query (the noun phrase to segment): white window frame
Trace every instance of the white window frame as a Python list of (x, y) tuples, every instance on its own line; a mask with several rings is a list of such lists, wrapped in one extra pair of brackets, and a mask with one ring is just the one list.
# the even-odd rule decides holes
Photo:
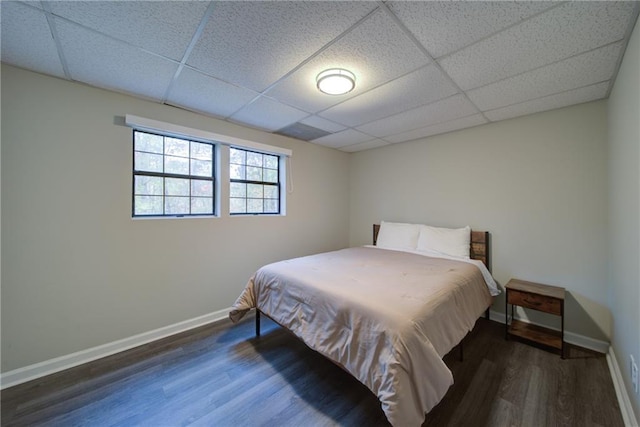
[[(138, 129), (133, 129), (133, 158), (132, 217), (137, 218), (168, 217), (200, 217), (215, 216), (219, 208), (215, 203), (217, 197), (216, 190), (219, 173), (216, 168), (218, 154), (215, 143), (208, 141), (195, 140), (191, 138), (168, 136), (158, 132), (145, 131)], [(193, 153), (190, 148), (188, 156), (167, 154), (165, 145), (168, 138), (186, 143), (192, 148), (194, 144), (211, 147), (210, 160), (203, 158), (192, 158)], [(211, 192), (209, 197), (203, 197), (211, 202), (211, 212), (194, 212), (193, 201), (201, 196), (192, 194), (193, 184), (198, 182), (207, 184)], [(162, 210), (148, 213), (137, 212), (137, 198), (143, 199), (146, 197), (160, 198), (162, 202)], [(141, 194), (137, 192), (137, 181), (144, 178), (162, 182), (161, 193)], [(139, 135), (143, 139), (143, 135), (148, 135), (162, 142), (162, 152), (141, 150), (137, 145)], [(143, 169), (138, 168), (138, 155), (143, 156), (162, 157), (162, 170), (155, 170)], [(180, 199), (188, 198), (189, 202), (188, 212), (167, 212), (167, 199), (176, 196)], [(169, 180), (188, 181), (188, 195), (172, 195), (167, 192)], [(188, 160), (188, 171), (179, 172), (166, 170), (166, 158)], [(192, 170), (193, 162), (202, 162), (203, 160), (211, 165), (211, 174), (202, 175)]]
[[(246, 215), (259, 215), (263, 216), (274, 215), (280, 215), (282, 211), (282, 198), (281, 196), (283, 185), (280, 179), (282, 175), (280, 171), (284, 166), (284, 160), (279, 156), (235, 146), (229, 148), (230, 152), (229, 157), (229, 179), (230, 183), (229, 204), (229, 212), (231, 216)], [(261, 156), (264, 162), (264, 156), (277, 159), (277, 164), (276, 169), (267, 166), (263, 163), (259, 166), (253, 166), (249, 163), (248, 156), (252, 154)], [(259, 197), (255, 198), (250, 196), (249, 189), (251, 186), (259, 188), (261, 187), (266, 191), (267, 187), (275, 188), (277, 193), (277, 198), (267, 198), (264, 193)], [(245, 158), (243, 163), (233, 163), (231, 150), (238, 152), (243, 152)], [(235, 213), (232, 209), (234, 199), (237, 200), (244, 200), (244, 211)], [(261, 200), (262, 211), (252, 211), (249, 207), (250, 200)], [(234, 184), (244, 186), (244, 196), (233, 195), (232, 188)], [(277, 200), (277, 207), (272, 211), (264, 211), (266, 204), (266, 200)], [(260, 169), (260, 179), (250, 179), (249, 168)], [(275, 182), (264, 177), (264, 173), (269, 170), (278, 172)], [(233, 177), (233, 165), (240, 166), (239, 172), (243, 166), (245, 170), (242, 176)]]
[[(218, 145), (230, 146), (253, 151), (280, 156), (280, 214), (259, 214), (258, 216), (286, 216), (287, 172), (287, 167), (293, 154), (292, 150), (227, 135), (183, 126), (129, 114), (125, 114), (125, 124), (130, 127), (139, 130), (187, 139), (199, 140), (213, 143), (215, 147), (215, 186), (214, 215), (209, 217), (219, 217), (221, 213), (221, 186), (225, 184), (229, 188), (230, 179), (228, 174), (222, 178), (220, 173), (222, 169), (220, 162), (221, 158)], [(228, 208), (225, 214), (235, 217), (244, 216), (243, 214), (230, 215)], [(148, 218), (176, 218), (174, 217), (156, 216)], [(256, 216), (252, 213), (245, 216)], [(226, 169), (228, 168), (228, 155)]]

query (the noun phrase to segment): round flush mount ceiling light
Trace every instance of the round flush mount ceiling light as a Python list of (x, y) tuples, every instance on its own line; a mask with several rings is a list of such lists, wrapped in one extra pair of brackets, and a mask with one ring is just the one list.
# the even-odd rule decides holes
[(320, 73), (316, 78), (317, 86), (320, 91), (326, 94), (333, 95), (340, 95), (345, 94), (353, 90), (355, 86), (355, 75), (349, 71), (344, 69), (329, 69)]

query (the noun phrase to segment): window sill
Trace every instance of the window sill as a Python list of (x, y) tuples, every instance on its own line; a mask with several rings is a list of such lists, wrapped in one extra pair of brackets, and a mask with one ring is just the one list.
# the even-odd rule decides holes
[(212, 219), (210, 218), (217, 219), (221, 217), (217, 215), (185, 215), (183, 216), (141, 216), (131, 217), (131, 219), (135, 221), (142, 220), (172, 220), (178, 219), (176, 220), (189, 219)]
[(287, 215), (282, 213), (278, 214), (257, 214), (244, 213), (240, 214), (229, 214), (229, 217), (233, 218), (234, 217), (284, 217)]

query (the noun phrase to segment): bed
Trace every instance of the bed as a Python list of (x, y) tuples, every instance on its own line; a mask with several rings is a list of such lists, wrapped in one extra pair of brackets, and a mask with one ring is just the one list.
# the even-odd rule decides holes
[(378, 398), (389, 422), (395, 426), (420, 426), (429, 411), (439, 402), (453, 383), (453, 376), (443, 360), (444, 356), (462, 340), (492, 303), (492, 295), (499, 293), (488, 270), (489, 260), (488, 232), (469, 231), (468, 248), (469, 260), (407, 248), (383, 248), (375, 245), (381, 226), (373, 225), (374, 245), (351, 248), (278, 262), (260, 268), (251, 278), (233, 306), (229, 317), (236, 323), (251, 309), (257, 308), (255, 333), (259, 334), (259, 314), (262, 313), (293, 333), (310, 347), (340, 366), (368, 387)]

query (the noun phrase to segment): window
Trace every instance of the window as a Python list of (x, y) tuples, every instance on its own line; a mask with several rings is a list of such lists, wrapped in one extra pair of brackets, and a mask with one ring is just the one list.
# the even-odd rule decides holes
[(280, 214), (280, 156), (251, 151), (230, 146), (230, 214)]
[(134, 148), (133, 177), (133, 216), (179, 216), (214, 215), (215, 185), (215, 173), (214, 166), (215, 146), (211, 143), (133, 130)]
[[(292, 150), (227, 135), (126, 114), (124, 123), (133, 129), (133, 171), (132, 216), (137, 217), (157, 217), (214, 216), (219, 214), (221, 181), (225, 186), (229, 178), (231, 215), (252, 215), (267, 214), (282, 215), (286, 213), (287, 176), (288, 160), (293, 154)], [(230, 175), (220, 180), (217, 153), (221, 146), (229, 147), (230, 161)]]

